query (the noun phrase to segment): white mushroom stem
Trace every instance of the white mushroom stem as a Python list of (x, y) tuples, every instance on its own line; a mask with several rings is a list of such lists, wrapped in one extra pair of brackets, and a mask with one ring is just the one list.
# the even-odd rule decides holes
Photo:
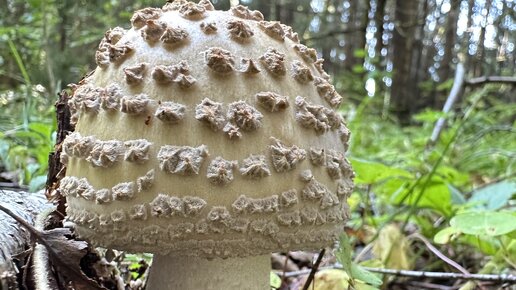
[(269, 290), (270, 273), (271, 269), (270, 255), (255, 256), (243, 258), (231, 258), (225, 259), (217, 258), (210, 260), (194, 257), (186, 257), (154, 255), (148, 281), (147, 290), (188, 289), (237, 289), (260, 290)]

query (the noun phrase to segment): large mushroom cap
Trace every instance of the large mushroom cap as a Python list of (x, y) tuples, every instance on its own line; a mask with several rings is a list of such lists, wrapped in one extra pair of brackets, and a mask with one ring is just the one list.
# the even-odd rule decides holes
[(67, 172), (60, 184), (60, 190), (67, 198), (67, 212), (79, 235), (97, 245), (125, 250), (210, 257), (232, 257), (264, 254), (272, 251), (314, 249), (331, 245), (342, 230), (342, 223), (348, 217), (346, 199), (352, 188), (353, 171), (345, 157), (349, 132), (336, 109), (342, 100), (328, 80), (314, 49), (301, 45), (291, 28), (277, 22), (264, 21), (262, 14), (239, 5), (228, 11), (216, 11), (208, 1), (202, 0), (199, 4), (183, 1), (170, 2), (162, 8), (147, 8), (134, 13), (131, 29), (115, 28), (107, 31), (96, 52), (97, 70), (76, 86), (70, 103), (77, 130), (63, 142), (63, 161), (67, 166)]

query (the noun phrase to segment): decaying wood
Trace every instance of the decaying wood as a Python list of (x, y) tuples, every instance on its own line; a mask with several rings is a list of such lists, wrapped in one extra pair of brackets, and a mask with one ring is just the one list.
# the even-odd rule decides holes
[(470, 86), (481, 85), (488, 83), (494, 83), (511, 84), (516, 85), (516, 77), (504, 76), (483, 76), (481, 77), (473, 78), (465, 81), (465, 84)]
[(54, 152), (49, 153), (48, 173), (47, 176), (46, 191), (46, 195), (48, 199), (56, 202), (57, 206), (57, 211), (64, 216), (65, 214), (65, 205), (66, 201), (64, 197), (60, 195), (58, 191), (54, 190), (58, 187), (58, 181), (64, 176), (65, 170), (63, 165), (60, 161), (61, 148), (61, 144), (67, 135), (75, 129), (70, 120), (71, 115), (68, 103), (69, 96), (66, 91), (62, 91), (59, 95), (58, 100), (55, 105), (56, 109), (57, 123), (57, 131), (56, 144), (54, 148)]
[[(18, 270), (12, 260), (13, 255), (19, 254), (25, 250), (30, 241), (30, 235), (28, 231), (7, 215), (0, 210), (0, 290), (9, 289), (18, 289), (11, 283), (16, 283), (16, 275)], [(47, 201), (43, 192), (34, 193), (20, 192), (4, 190), (0, 190), (0, 203), (17, 215), (32, 225), (34, 225), (37, 214), (46, 209), (52, 207)]]

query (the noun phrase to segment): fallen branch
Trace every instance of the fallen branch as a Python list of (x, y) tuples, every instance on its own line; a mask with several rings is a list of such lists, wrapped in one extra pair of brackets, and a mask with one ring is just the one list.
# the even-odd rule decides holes
[[(458, 63), (455, 74), (453, 85), (449, 95), (442, 110), (445, 114), (449, 112), (455, 102), (459, 97), (462, 91), (464, 82), (465, 70), (463, 63)], [(440, 117), (437, 122), (432, 133), (429, 143), (432, 145), (436, 143), (444, 127), (445, 123), (445, 117)]]
[(456, 262), (449, 258), (441, 252), (428, 241), (425, 237), (418, 233), (415, 233), (408, 237), (414, 237), (421, 240), (431, 252), (435, 254), (436, 256), (445, 262), (459, 271), (466, 275), (472, 275), (467, 270)]
[[(506, 274), (466, 274), (460, 273), (438, 272), (414, 271), (408, 270), (386, 269), (380, 268), (362, 267), (367, 271), (389, 275), (410, 277), (419, 278), (431, 278), (446, 279), (469, 280), (487, 281), (500, 282), (516, 282), (516, 275)], [(288, 272), (284, 274), (286, 278), (309, 274), (312, 270), (308, 269), (307, 270), (303, 270)], [(320, 267), (321, 270), (326, 269), (343, 269), (341, 266), (335, 265), (334, 266)], [(278, 274), (282, 273), (276, 271), (277, 275)]]
[(476, 85), (481, 85), (487, 83), (496, 83), (515, 84), (516, 86), (516, 77), (502, 76), (483, 76), (481, 77), (473, 78), (465, 81), (465, 85), (475, 86)]
[[(322, 249), (313, 267), (309, 272), (309, 275), (303, 288), (303, 290), (307, 290), (312, 282), (313, 278), (314, 278), (315, 274), (319, 268), (319, 266), (325, 253), (325, 249)], [(283, 276), (286, 277), (288, 276)]]
[[(467, 80), (465, 78), (465, 69), (463, 64), (459, 62), (457, 65), (452, 88), (448, 96), (442, 111), (447, 114), (451, 109), (454, 104), (461, 95), (462, 90), (466, 86), (475, 86), (482, 85), (488, 83), (498, 83), (511, 84), (516, 85), (516, 77), (500, 76), (486, 76), (474, 78)], [(437, 121), (429, 141), (429, 145), (434, 145), (439, 138), (440, 134), (444, 128), (445, 124), (446, 117), (440, 117)]]
[(516, 282), (516, 275), (504, 274), (467, 274), (459, 273), (437, 272), (414, 271), (408, 270), (384, 269), (380, 268), (376, 268), (362, 267), (371, 272), (373, 272), (390, 275), (411, 277), (420, 278), (428, 278), (451, 279), (474, 280), (484, 281), (505, 282)]

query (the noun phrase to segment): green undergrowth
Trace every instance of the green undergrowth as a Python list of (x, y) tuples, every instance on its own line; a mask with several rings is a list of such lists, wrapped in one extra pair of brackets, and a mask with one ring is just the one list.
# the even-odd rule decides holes
[[(514, 273), (516, 266), (516, 134), (514, 114), (516, 105), (499, 102), (496, 97), (499, 92), (510, 88), (491, 85), (467, 93), (460, 108), (454, 112), (446, 115), (439, 111), (427, 110), (413, 116), (413, 125), (400, 128), (392, 118), (382, 117), (381, 106), (372, 98), (367, 98), (358, 106), (345, 109), (352, 137), (348, 156), (356, 173), (356, 188), (349, 200), (352, 211), (352, 218), (348, 223), (350, 238), (356, 244), (373, 244), (373, 260), (361, 261), (366, 265), (373, 263), (380, 267), (413, 270), (416, 265), (427, 265), (416, 269), (426, 271), (456, 271), (430, 251), (421, 240), (431, 243), (443, 252), (454, 254), (450, 259), (455, 260), (473, 273)], [(443, 116), (446, 120), (446, 125), (437, 143), (432, 144), (429, 140), (437, 120)], [(378, 245), (392, 245), (378, 250)], [(403, 238), (408, 241), (401, 247)]]

